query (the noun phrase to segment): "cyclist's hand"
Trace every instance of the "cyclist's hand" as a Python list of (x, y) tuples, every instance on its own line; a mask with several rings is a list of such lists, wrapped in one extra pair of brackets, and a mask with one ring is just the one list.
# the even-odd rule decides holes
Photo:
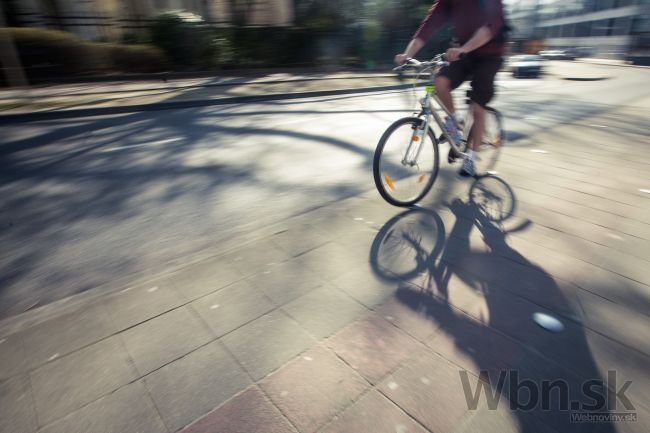
[(446, 51), (445, 55), (445, 59), (449, 62), (457, 61), (461, 56), (461, 55), (465, 53), (459, 48), (450, 48)]
[(397, 65), (401, 65), (410, 57), (403, 53), (400, 54), (398, 54), (394, 57), (394, 61)]

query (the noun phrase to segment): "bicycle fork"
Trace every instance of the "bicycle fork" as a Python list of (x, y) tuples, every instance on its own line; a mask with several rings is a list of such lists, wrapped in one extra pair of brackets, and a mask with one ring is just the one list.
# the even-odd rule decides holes
[(427, 132), (429, 118), (426, 115), (420, 126), (415, 128), (412, 135), (408, 146), (401, 161), (403, 165), (407, 165), (412, 167), (416, 165), (420, 155)]

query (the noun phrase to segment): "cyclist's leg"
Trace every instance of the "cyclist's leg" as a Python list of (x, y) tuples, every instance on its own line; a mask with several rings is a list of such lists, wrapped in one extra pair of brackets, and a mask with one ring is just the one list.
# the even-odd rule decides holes
[(473, 121), (470, 140), (470, 147), (473, 151), (478, 152), (479, 148), (485, 129), (485, 111), (484, 107), (473, 101), (470, 106), (471, 112), (472, 110)]
[(472, 133), (470, 138), (472, 150), (478, 151), (485, 129), (485, 107), (494, 95), (494, 83), (495, 77), (503, 62), (502, 58), (498, 56), (484, 57), (478, 58), (474, 65), (473, 77), (471, 82), (472, 90), (472, 99), (471, 108), (474, 121), (471, 132)]
[(461, 59), (441, 69), (441, 70), (435, 78), (436, 94), (445, 107), (453, 114), (455, 113), (455, 109), (451, 92), (462, 84), (468, 77), (467, 59)]

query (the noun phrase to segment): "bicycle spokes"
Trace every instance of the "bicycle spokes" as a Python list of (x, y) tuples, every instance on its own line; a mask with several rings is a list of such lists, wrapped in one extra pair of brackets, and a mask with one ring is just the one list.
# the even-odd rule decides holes
[(419, 200), (430, 187), (437, 173), (437, 148), (434, 143), (428, 127), (423, 127), (423, 121), (418, 118), (406, 118), (395, 123), (382, 138), (376, 155), (374, 164), (375, 180), (380, 192), (391, 204), (402, 205), (412, 204), (415, 199)]

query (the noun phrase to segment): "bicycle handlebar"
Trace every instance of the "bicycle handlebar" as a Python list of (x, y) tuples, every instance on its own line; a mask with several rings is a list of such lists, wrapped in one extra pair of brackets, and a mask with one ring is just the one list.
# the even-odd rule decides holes
[(439, 54), (429, 61), (423, 62), (417, 60), (412, 58), (407, 58), (403, 64), (392, 69), (395, 72), (400, 72), (408, 68), (418, 69), (422, 70), (429, 67), (441, 67), (450, 65), (444, 58), (444, 54)]

